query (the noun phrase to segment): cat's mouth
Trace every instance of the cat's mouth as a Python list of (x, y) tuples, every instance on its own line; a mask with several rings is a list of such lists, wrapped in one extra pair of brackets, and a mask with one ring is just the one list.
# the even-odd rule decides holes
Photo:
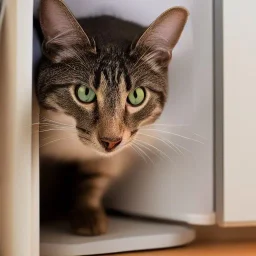
[(115, 150), (121, 143), (122, 142), (122, 138), (121, 137), (111, 138), (106, 137), (98, 138), (99, 142), (103, 148), (106, 152), (111, 152)]
[(100, 153), (104, 155), (110, 155), (111, 153), (115, 153), (127, 147), (132, 141), (138, 130), (139, 129), (131, 130), (133, 131), (123, 133), (121, 136), (117, 136), (107, 137), (97, 135), (95, 139), (91, 139), (94, 137), (82, 128), (78, 127), (75, 127), (81, 132), (78, 135), (81, 140), (84, 144), (93, 148)]
[(120, 137), (108, 138), (104, 137), (98, 138), (98, 140), (102, 147), (106, 154), (107, 153), (117, 152), (120, 150), (126, 147), (131, 143), (132, 139), (135, 135), (137, 133), (138, 129), (137, 129), (130, 132), (129, 138), (125, 138), (125, 136)]

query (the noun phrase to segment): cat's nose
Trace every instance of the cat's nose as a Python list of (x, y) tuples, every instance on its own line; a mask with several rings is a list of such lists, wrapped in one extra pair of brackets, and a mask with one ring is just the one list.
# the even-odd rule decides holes
[(101, 143), (106, 150), (109, 151), (113, 150), (115, 148), (121, 143), (122, 139), (123, 138), (100, 138)]

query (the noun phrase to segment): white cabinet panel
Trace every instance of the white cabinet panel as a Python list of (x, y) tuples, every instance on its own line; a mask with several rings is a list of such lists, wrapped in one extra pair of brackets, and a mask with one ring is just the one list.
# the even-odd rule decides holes
[[(235, 226), (256, 224), (256, 96), (256, 65), (255, 61), (256, 55), (256, 18), (255, 14), (256, 4), (256, 0), (236, 1), (227, 0), (222, 2), (223, 6), (223, 105), (223, 171), (222, 182), (218, 183), (219, 179), (217, 179), (217, 191), (223, 184), (223, 197), (221, 201), (217, 201), (217, 209), (219, 212), (221, 206), (222, 215), (220, 221), (225, 225), (233, 225)], [(217, 168), (217, 176), (219, 170)]]

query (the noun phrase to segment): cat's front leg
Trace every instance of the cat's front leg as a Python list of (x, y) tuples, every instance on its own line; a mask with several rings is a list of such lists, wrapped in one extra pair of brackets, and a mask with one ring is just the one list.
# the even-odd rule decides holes
[(71, 222), (72, 228), (76, 234), (88, 236), (89, 235), (100, 235), (106, 233), (107, 229), (107, 218), (104, 209), (102, 205), (102, 198), (110, 181), (110, 177), (101, 173), (97, 173), (84, 174), (80, 177), (78, 182), (77, 189), (77, 195), (75, 205), (71, 215)]

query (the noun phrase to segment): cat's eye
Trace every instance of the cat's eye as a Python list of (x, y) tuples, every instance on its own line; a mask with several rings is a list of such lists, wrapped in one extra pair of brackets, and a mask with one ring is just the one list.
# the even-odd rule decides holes
[(84, 103), (91, 103), (95, 101), (96, 99), (96, 95), (94, 91), (90, 88), (86, 86), (81, 85), (76, 88), (76, 96), (78, 99), (80, 101)]
[(140, 87), (138, 88), (137, 88), (133, 91), (129, 93), (127, 100), (129, 104), (133, 106), (137, 106), (141, 105), (144, 101), (146, 96), (145, 89), (141, 87)]

